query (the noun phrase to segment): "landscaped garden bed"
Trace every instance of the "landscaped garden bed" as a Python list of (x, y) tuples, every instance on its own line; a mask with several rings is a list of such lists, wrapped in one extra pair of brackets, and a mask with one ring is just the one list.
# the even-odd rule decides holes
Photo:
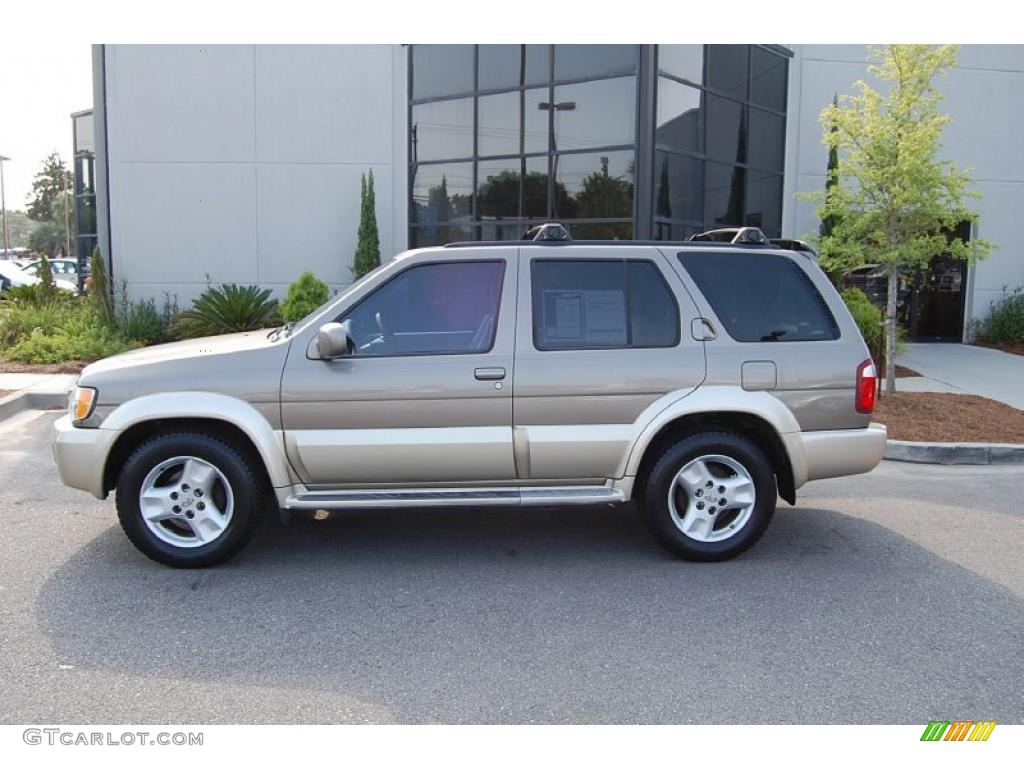
[(1024, 443), (1024, 412), (1005, 404), (974, 395), (921, 392), (898, 392), (894, 394), (883, 394), (879, 399), (873, 418), (887, 426), (889, 439), (926, 442), (953, 442)]

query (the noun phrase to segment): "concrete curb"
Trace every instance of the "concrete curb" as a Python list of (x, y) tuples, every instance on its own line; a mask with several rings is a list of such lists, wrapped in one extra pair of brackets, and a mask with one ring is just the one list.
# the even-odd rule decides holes
[(16, 392), (0, 399), (0, 422), (24, 410), (31, 409), (43, 409), (62, 408), (66, 407), (68, 399), (67, 393), (51, 392), (35, 392), (28, 390)]
[(980, 443), (935, 443), (888, 440), (884, 456), (887, 460), (948, 465), (991, 465), (1024, 464), (1024, 444)]

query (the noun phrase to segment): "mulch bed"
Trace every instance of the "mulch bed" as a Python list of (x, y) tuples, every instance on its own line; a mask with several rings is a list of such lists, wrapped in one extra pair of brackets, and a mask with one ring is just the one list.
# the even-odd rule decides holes
[(23, 373), (56, 374), (79, 373), (88, 363), (80, 361), (70, 361), (54, 364), (32, 364), (13, 361), (0, 360), (0, 373)]
[(995, 349), (1012, 354), (1024, 356), (1024, 342), (990, 342), (974, 341), (973, 345)]
[(896, 378), (918, 377), (922, 375), (914, 370), (901, 365), (895, 365), (895, 374)]
[(887, 425), (889, 439), (931, 442), (967, 442), (1024, 443), (1024, 411), (979, 396), (941, 393), (898, 392), (894, 394), (881, 394), (872, 419)]

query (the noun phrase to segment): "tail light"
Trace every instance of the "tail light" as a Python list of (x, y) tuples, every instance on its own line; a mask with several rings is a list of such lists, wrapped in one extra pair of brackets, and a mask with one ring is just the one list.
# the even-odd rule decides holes
[(858, 366), (856, 376), (856, 395), (855, 406), (858, 413), (868, 414), (873, 413), (876, 403), (878, 380), (876, 368), (872, 360), (867, 359)]

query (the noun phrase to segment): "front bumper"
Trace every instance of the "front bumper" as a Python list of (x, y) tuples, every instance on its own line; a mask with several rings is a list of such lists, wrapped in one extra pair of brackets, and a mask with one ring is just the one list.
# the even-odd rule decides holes
[(794, 486), (798, 488), (808, 481), (870, 472), (880, 463), (884, 455), (887, 439), (887, 428), (881, 423), (871, 423), (868, 427), (859, 429), (809, 431), (787, 434), (785, 438), (793, 467)]
[(69, 415), (64, 415), (54, 423), (53, 454), (61, 481), (67, 486), (85, 491), (100, 499), (106, 498), (106, 492), (103, 486), (103, 474), (110, 447), (118, 432), (91, 428), (80, 428), (73, 426)]

